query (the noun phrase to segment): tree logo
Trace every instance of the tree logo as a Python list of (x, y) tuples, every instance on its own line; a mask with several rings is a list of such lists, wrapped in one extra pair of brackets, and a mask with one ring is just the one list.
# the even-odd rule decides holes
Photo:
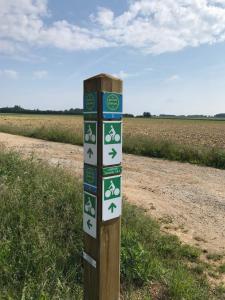
[(119, 97), (115, 94), (109, 94), (107, 98), (107, 107), (109, 111), (117, 111), (119, 107)]

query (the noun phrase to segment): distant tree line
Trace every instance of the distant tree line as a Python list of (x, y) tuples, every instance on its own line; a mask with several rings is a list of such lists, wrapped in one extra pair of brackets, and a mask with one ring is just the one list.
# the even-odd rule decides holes
[(218, 118), (225, 118), (225, 113), (219, 113), (221, 114), (217, 114), (213, 117)]
[(68, 110), (49, 110), (29, 109), (25, 109), (17, 105), (13, 107), (8, 107), (0, 108), (0, 113), (7, 113), (32, 114), (42, 114), (67, 115), (82, 115), (83, 113), (83, 109), (77, 108), (72, 108)]
[[(57, 115), (83, 115), (83, 109), (77, 108), (73, 108), (66, 110), (51, 110), (29, 109), (25, 109), (17, 105), (13, 106), (15, 107), (6, 107), (0, 108), (0, 113), (7, 113), (28, 114), (36, 114)], [(225, 113), (220, 113), (213, 116), (201, 115), (179, 115), (167, 114), (153, 115), (149, 112), (143, 112), (143, 114), (141, 115), (128, 114), (128, 113), (123, 114), (123, 117), (132, 118), (170, 118), (191, 119), (196, 119), (215, 118), (225, 118)]]

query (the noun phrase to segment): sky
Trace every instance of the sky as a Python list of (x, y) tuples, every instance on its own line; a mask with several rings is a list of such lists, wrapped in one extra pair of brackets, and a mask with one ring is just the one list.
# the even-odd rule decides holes
[(0, 107), (18, 105), (27, 108), (52, 109), (56, 110), (82, 107), (83, 99), (83, 80), (100, 73), (107, 73), (121, 78), (124, 83), (124, 112), (138, 114), (147, 111), (153, 114), (201, 114), (212, 115), (225, 111), (225, 0), (91, 0), (62, 1), (52, 0), (0, 0)]

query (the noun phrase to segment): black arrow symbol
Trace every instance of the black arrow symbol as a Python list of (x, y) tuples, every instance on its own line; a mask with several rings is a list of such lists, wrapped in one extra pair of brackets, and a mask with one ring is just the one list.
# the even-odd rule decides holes
[(92, 225), (90, 220), (88, 220), (87, 223), (87, 225), (89, 229), (90, 230), (93, 225)]
[(91, 148), (89, 148), (87, 152), (88, 156), (89, 154), (89, 160), (93, 154), (94, 154)]

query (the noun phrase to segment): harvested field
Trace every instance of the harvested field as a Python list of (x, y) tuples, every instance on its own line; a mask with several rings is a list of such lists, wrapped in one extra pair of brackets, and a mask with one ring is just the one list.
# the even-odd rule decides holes
[[(162, 119), (124, 118), (124, 140), (123, 151), (127, 153), (152, 157), (165, 158), (171, 160), (183, 161), (225, 169), (225, 121), (221, 120), (200, 120)], [(82, 131), (83, 125), (83, 118), (80, 116), (60, 116), (38, 115), (0, 115), (0, 131), (8, 133), (16, 134), (48, 140), (73, 144), (78, 145), (82, 145), (83, 141), (83, 135)]]
[[(200, 120), (158, 119), (126, 118), (124, 118), (124, 132), (125, 138), (131, 136), (135, 139), (135, 136), (142, 136), (146, 138), (154, 139), (159, 141), (161, 140), (183, 145), (193, 145), (201, 147), (203, 146), (208, 147), (225, 149), (225, 121), (213, 120)], [(62, 116), (28, 115), (0, 115), (0, 130), (8, 128), (8, 129), (16, 127), (17, 129), (25, 132), (37, 129), (42, 129), (59, 128), (66, 131), (72, 135), (76, 135), (82, 139), (83, 118), (78, 116)]]

